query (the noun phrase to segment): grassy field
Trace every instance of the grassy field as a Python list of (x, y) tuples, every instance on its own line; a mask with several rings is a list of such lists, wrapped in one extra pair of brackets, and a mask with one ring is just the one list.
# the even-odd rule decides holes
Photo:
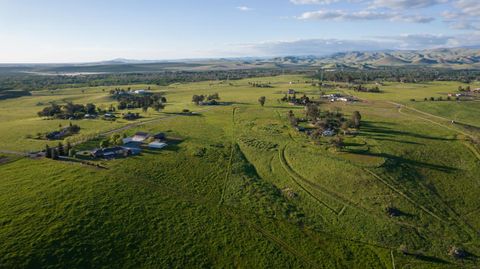
[[(459, 86), (455, 82), (387, 85), (383, 94), (353, 93), (366, 101), (355, 103), (332, 103), (321, 105), (322, 110), (340, 109), (347, 116), (358, 110), (363, 116), (359, 134), (345, 138), (345, 149), (335, 151), (324, 145), (315, 145), (306, 136), (293, 130), (288, 123), (287, 112), (291, 110), (300, 115), (304, 109), (277, 102), (290, 87), (318, 98), (320, 92), (299, 76), (280, 76), (232, 81), (217, 81), (172, 85), (152, 88), (166, 93), (168, 104), (164, 112), (146, 114), (143, 120), (164, 119), (123, 131), (129, 135), (137, 131), (160, 132), (183, 139), (161, 151), (148, 150), (135, 157), (102, 162), (106, 169), (52, 160), (19, 158), (0, 164), (0, 267), (11, 268), (27, 267), (76, 268), (94, 267), (265, 268), (475, 268), (479, 266), (480, 245), (479, 154), (457, 127), (448, 125), (436, 115), (478, 126), (479, 102), (419, 102), (411, 103), (409, 99), (443, 95)], [(38, 103), (73, 101), (77, 103), (95, 102), (106, 106), (113, 102), (108, 96), (109, 87), (78, 89), (63, 89), (53, 92), (37, 92), (34, 96), (0, 101), (0, 150), (24, 151), (42, 148), (45, 142), (24, 138), (29, 134), (51, 130), (69, 122), (37, 118)], [(195, 111), (204, 109), (190, 103), (192, 94), (208, 94), (218, 92), (225, 105), (215, 107), (196, 116), (171, 116), (185, 108)], [(82, 127), (81, 134), (107, 131), (129, 124), (122, 121), (111, 123), (97, 120), (75, 122)], [(448, 256), (450, 246), (458, 246), (470, 253), (467, 259), (459, 260)], [(399, 217), (389, 217), (385, 210), (390, 205), (404, 213)], [(400, 103), (433, 115), (428, 116), (414, 110), (400, 109), (390, 102)], [(253, 88), (248, 82), (272, 83), (273, 88)], [(268, 102), (262, 108), (257, 101), (259, 96), (266, 96)]]

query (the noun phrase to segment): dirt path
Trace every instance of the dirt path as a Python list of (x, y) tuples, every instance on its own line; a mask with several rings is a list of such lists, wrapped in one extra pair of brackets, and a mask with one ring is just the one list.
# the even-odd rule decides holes
[[(163, 117), (160, 117), (144, 121), (132, 123), (115, 129), (104, 132), (99, 134), (100, 136), (104, 136), (112, 134), (117, 132), (124, 131), (130, 129), (147, 124), (148, 124), (165, 120), (173, 118), (185, 116), (186, 115), (176, 114), (175, 115), (171, 115)], [(217, 108), (216, 106), (212, 106), (205, 109), (197, 111), (198, 114), (206, 112), (215, 108)]]
[[(404, 108), (424, 115), (442, 120), (448, 122), (452, 122), (452, 120), (447, 118), (442, 117), (425, 112), (419, 110), (408, 106), (397, 103), (390, 101), (387, 102), (398, 107), (398, 112), (406, 116), (410, 116), (401, 110)], [(412, 115), (423, 120), (427, 121), (436, 125), (464, 135), (466, 136), (474, 139), (474, 136), (470, 134), (453, 127), (437, 122), (431, 119), (426, 118), (418, 115)]]
[(0, 150), (0, 153), (13, 155), (22, 156), (28, 156), (29, 154), (25, 152), (12, 151), (8, 150)]

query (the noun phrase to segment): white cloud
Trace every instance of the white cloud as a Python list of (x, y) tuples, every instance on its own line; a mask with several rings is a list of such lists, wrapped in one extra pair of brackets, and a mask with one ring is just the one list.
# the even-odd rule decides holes
[(229, 44), (229, 51), (224, 53), (229, 55), (248, 56), (285, 56), (290, 55), (294, 56), (309, 55), (324, 56), (340, 52), (363, 51), (403, 50), (417, 50), (441, 48), (450, 48), (462, 46), (476, 46), (480, 45), (480, 31), (472, 34), (458, 35), (454, 36), (448, 35), (418, 34), (406, 34), (395, 36), (380, 36), (367, 38), (358, 40), (338, 39), (305, 39), (285, 41), (271, 41), (258, 43), (242, 44)]
[(430, 22), (434, 20), (434, 18), (417, 15), (405, 15), (397, 13), (384, 12), (380, 12), (365, 10), (367, 11), (349, 12), (341, 10), (320, 10), (316, 11), (306, 12), (297, 18), (301, 20), (329, 20), (346, 21), (351, 20), (355, 21), (362, 20), (385, 20), (406, 22), (415, 23), (426, 23)]
[(246, 12), (244, 11), (251, 11), (252, 9), (252, 8), (245, 6), (240, 6), (236, 7), (238, 10)]
[(308, 5), (319, 4), (323, 5), (330, 4), (340, 1), (338, 0), (290, 0), (293, 4), (300, 5)]
[(373, 0), (373, 2), (371, 2), (370, 7), (375, 8), (380, 8), (401, 9), (405, 9), (424, 8), (440, 4), (446, 3), (448, 0)]
[(453, 2), (453, 6), (457, 10), (443, 12), (441, 15), (446, 23), (449, 24), (450, 28), (460, 30), (480, 30), (480, 3), (476, 0), (457, 0)]
[(457, 0), (454, 4), (454, 6), (460, 10), (462, 14), (465, 14), (471, 16), (480, 16), (480, 2), (477, 0)]

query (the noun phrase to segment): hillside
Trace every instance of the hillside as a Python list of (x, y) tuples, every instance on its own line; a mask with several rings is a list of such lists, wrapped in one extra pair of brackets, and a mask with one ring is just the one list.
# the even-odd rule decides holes
[[(467, 138), (480, 135), (474, 127), (479, 126), (480, 101), (409, 101), (432, 96), (438, 99), (459, 86), (458, 82), (404, 83), (384, 83), (381, 93), (355, 92), (348, 88), (332, 88), (326, 92), (357, 95), (363, 102), (320, 102), (322, 116), (345, 116), (348, 120), (357, 110), (361, 115), (361, 125), (357, 131), (341, 135), (344, 144), (338, 148), (332, 146), (333, 137), (320, 137), (316, 140), (292, 127), (289, 114), (304, 117), (304, 108), (279, 101), (290, 88), (317, 99), (319, 91), (302, 76), (279, 76), (230, 81), (212, 81), (172, 84), (167, 86), (147, 85), (72, 88), (37, 92), (33, 95), (0, 101), (0, 268), (97, 268), (101, 267), (232, 268), (478, 268), (480, 262), (478, 178), (480, 163), (478, 148)], [(90, 139), (75, 146), (78, 151), (98, 147), (101, 141), (113, 133), (129, 136), (137, 132), (164, 133), (174, 141), (162, 150), (144, 149), (140, 155), (110, 159), (92, 159), (93, 165), (82, 164), (79, 159), (55, 160), (43, 158), (22, 158), (11, 154), (44, 149), (46, 143), (53, 147), (60, 142), (35, 139), (33, 135), (69, 125), (70, 120), (39, 118), (36, 113), (48, 102), (81, 104), (92, 102), (103, 108), (116, 103), (107, 94), (113, 88), (143, 89), (149, 86), (156, 93), (163, 92), (168, 100), (163, 111), (131, 109), (144, 117), (135, 123), (120, 119), (112, 122), (96, 119), (74, 120), (82, 129), (72, 140), (85, 137)], [(198, 106), (192, 103), (192, 95), (213, 93), (217, 92), (224, 104), (215, 106)], [(464, 258), (453, 257), (450, 252), (454, 246), (466, 253)], [(253, 87), (260, 81), (270, 84), (269, 88)], [(257, 102), (259, 95), (267, 97), (264, 107)], [(184, 114), (184, 108), (197, 113)]]
[(270, 58), (247, 58), (183, 60), (175, 61), (147, 61), (120, 59), (102, 62), (75, 64), (0, 64), (0, 73), (28, 73), (46, 75), (96, 74), (97, 73), (144, 73), (166, 71), (209, 71), (251, 69), (267, 69), (306, 68), (315, 69), (319, 68), (330, 69), (341, 69), (345, 68), (364, 69), (383, 67), (419, 67), (423, 66), (445, 68), (480, 69), (480, 49), (462, 48), (453, 48), (451, 49), (442, 49), (415, 51), (384, 51), (362, 52), (344, 52), (326, 56), (290, 56)]

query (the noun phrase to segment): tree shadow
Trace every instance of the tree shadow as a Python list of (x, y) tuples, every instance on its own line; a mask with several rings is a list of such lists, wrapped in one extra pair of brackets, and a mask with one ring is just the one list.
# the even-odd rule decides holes
[(421, 168), (426, 168), (448, 173), (453, 172), (459, 170), (453, 167), (442, 165), (433, 164), (419, 161), (408, 159), (400, 156), (396, 156), (391, 154), (385, 153), (377, 153), (367, 152), (363, 150), (348, 149), (344, 152), (355, 154), (368, 156), (385, 158), (387, 160), (383, 166), (393, 166), (397, 167), (402, 164), (405, 164)]
[[(375, 139), (378, 137), (382, 137), (385, 139), (390, 137), (394, 141), (398, 141), (393, 138), (399, 135), (402, 136), (408, 136), (416, 138), (435, 140), (446, 141), (453, 141), (456, 139), (451, 139), (440, 137), (426, 135), (415, 133), (404, 131), (395, 130), (391, 127), (381, 126), (373, 122), (367, 121), (362, 121), (362, 125), (359, 132), (359, 135), (366, 136)], [(394, 125), (393, 123), (389, 125)]]
[(375, 138), (375, 140), (384, 141), (395, 142), (407, 144), (416, 145), (425, 145), (424, 143), (420, 143), (411, 141), (403, 140), (394, 139), (382, 137), (383, 138), (377, 137), (379, 138)]
[(419, 260), (425, 261), (433, 263), (447, 264), (451, 264), (451, 262), (445, 260), (437, 257), (425, 255), (420, 253), (409, 253), (404, 255), (412, 256)]

